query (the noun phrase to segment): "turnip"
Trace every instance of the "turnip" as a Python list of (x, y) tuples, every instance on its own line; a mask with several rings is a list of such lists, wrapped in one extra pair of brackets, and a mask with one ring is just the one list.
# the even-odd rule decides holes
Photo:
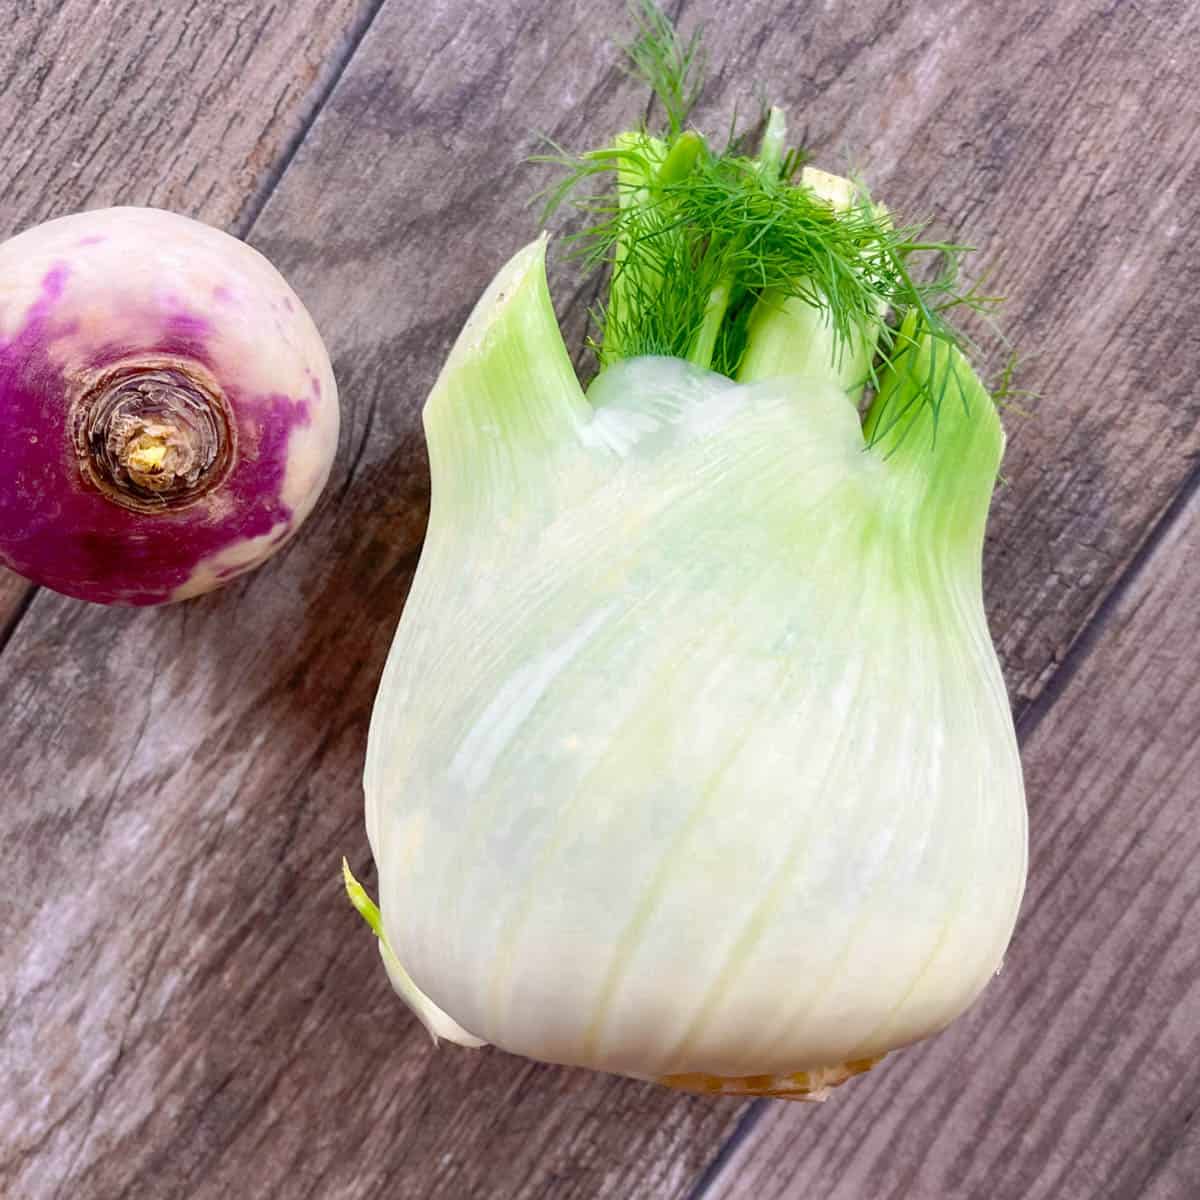
[(34, 581), (77, 598), (111, 604), (152, 605), (198, 595), (259, 564), (287, 541), (312, 509), (329, 474), (339, 426), (337, 391), (328, 355), (313, 321), (285, 280), (260, 253), (218, 229), (164, 210), (126, 207), (74, 214), (31, 228), (0, 245), (0, 519), (0, 562)]

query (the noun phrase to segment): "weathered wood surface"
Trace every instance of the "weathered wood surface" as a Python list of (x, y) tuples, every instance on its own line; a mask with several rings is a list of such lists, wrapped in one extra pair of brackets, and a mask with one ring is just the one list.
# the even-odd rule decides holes
[(22, 614), (26, 605), (31, 598), (32, 588), (23, 578), (8, 570), (0, 567), (0, 648), (4, 645), (11, 630)]
[[(688, 1196), (747, 1107), (678, 1096), (634, 1083), (524, 1064), (495, 1052), (435, 1051), (390, 995), (371, 942), (338, 894), (337, 857), (344, 849), (370, 887), (358, 782), (371, 697), (420, 545), (428, 491), (417, 411), (446, 349), (493, 268), (537, 227), (523, 202), (533, 184), (519, 162), (539, 128), (572, 145), (638, 117), (642, 98), (620, 76), (602, 37), (619, 23), (620, 4), (412, 4), (387, 0), (252, 232), (307, 299), (332, 348), (346, 405), (343, 443), (331, 490), (302, 537), (271, 565), (216, 596), (163, 612), (103, 612), (40, 592), (0, 657), (3, 823), (0, 971), (0, 1188), (6, 1196), (569, 1197)], [(1064, 5), (860, 5), (849, 11), (691, 5), (688, 17), (708, 16), (717, 75), (702, 117), (720, 127), (757, 78), (771, 83), (833, 167), (847, 146), (894, 209), (925, 212), (989, 245), (1020, 343), (1043, 351), (1026, 377), (1043, 395), (1012, 428), (1007, 488), (998, 496), (987, 559), (992, 620), (1016, 695), (1036, 693), (1188, 476), (1196, 449), (1197, 289), (1186, 256), (1198, 155), (1180, 46), (1197, 33), (1197, 14), (1184, 4), (1102, 6), (1078, 1)], [(963, 1030), (984, 1032), (969, 1058), (981, 1073), (1022, 1047), (1037, 1079), (1064, 1078), (1051, 1115), (1029, 1099), (985, 1115), (1012, 1133), (1010, 1158), (1036, 1153), (1045, 1172), (1062, 1166), (1054, 1145), (1097, 1080), (1112, 1099), (1129, 1077), (1044, 1040), (1047, 1019), (999, 1028), (991, 1015), (1034, 984), (1013, 963)], [(939, 1039), (854, 1084), (823, 1110), (797, 1109), (801, 1124), (880, 1117), (943, 1044)], [(1179, 1053), (1185, 1029), (1152, 1068), (1178, 1124), (1155, 1127), (1158, 1196), (1187, 1182)], [(1102, 844), (1067, 870), (1035, 860), (1030, 924), (1058, 886), (1101, 893)], [(1073, 775), (1030, 774), (1035, 820), (1065, 819), (1094, 800)], [(1165, 951), (1131, 920), (1111, 926), (1105, 961), (1164, 972)], [(1131, 1045), (1157, 1031), (1122, 1004), (1098, 1006), (1090, 1037)], [(1128, 833), (1150, 818), (1132, 785), (1111, 799), (1112, 820)], [(834, 1181), (860, 1149), (833, 1134), (820, 1152)], [(944, 1110), (939, 1120), (968, 1146), (979, 1109)], [(1039, 970), (1061, 983), (1064, 962), (1021, 942)], [(1051, 928), (1078, 955), (1098, 926)], [(1094, 1004), (1094, 977), (1054, 996)], [(964, 1164), (959, 1195), (991, 1196)], [(1068, 710), (1084, 671), (1048, 711)], [(1170, 1003), (1191, 1003), (1181, 980)], [(1132, 654), (1103, 669), (1131, 671)]]
[(878, 1068), (873, 1087), (848, 1091), (814, 1113), (768, 1104), (713, 1180), (710, 1195), (727, 1200), (783, 1200), (797, 1195), (797, 1178), (823, 1180), (820, 1194), (830, 1200), (905, 1200), (909, 1197), (986, 1197), (990, 1200), (1099, 1200), (1103, 1198), (1186, 1200), (1200, 1195), (1200, 1127), (1194, 1122), (1200, 1079), (1200, 825), (1195, 818), (1200, 791), (1200, 671), (1200, 604), (1179, 602), (1200, 590), (1200, 497), (1196, 493), (1111, 610), (1090, 652), (1023, 743), (1032, 823), (1031, 878), (1021, 923), (999, 979), (967, 1017), (920, 1050), (898, 1054)]
[[(38, 222), (76, 210), (122, 203), (166, 207), (243, 234), (378, 4), (378, 0), (331, 0), (320, 3), (260, 2), (256, 0), (176, 0), (166, 5), (140, 0), (8, 0), (0, 26), (0, 240)], [(0, 567), (0, 644), (28, 589), (22, 581)]]

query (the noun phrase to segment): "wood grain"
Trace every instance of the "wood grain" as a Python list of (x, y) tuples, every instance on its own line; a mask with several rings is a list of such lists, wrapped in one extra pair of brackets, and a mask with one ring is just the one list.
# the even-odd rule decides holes
[(8, 570), (0, 567), (0, 650), (4, 646), (12, 629), (20, 618), (31, 597), (32, 588), (23, 578)]
[[(0, 785), (13, 800), (0, 813), (6, 887), (0, 895), (0, 1130), (0, 1191), (13, 1196), (562, 1197), (688, 1196), (746, 1106), (681, 1097), (636, 1083), (523, 1064), (496, 1052), (435, 1051), (389, 993), (370, 938), (338, 894), (337, 861), (344, 850), (369, 888), (359, 777), (371, 698), (421, 543), (428, 493), (418, 409), (451, 340), (497, 264), (537, 229), (525, 202), (535, 182), (519, 162), (541, 129), (572, 145), (637, 119), (643, 100), (620, 76), (601, 33), (620, 24), (620, 4), (387, 2), (255, 225), (252, 239), (280, 265), (310, 305), (333, 351), (347, 416), (334, 482), (301, 538), (264, 569), (213, 597), (159, 612), (102, 612), (41, 592), (0, 658)], [(1023, 343), (1047, 348), (1029, 380), (1043, 392), (1031, 418), (1017, 423), (987, 552), (992, 618), (1015, 693), (1032, 697), (1131, 558), (1190, 469), (1196, 446), (1196, 297), (1179, 232), (1195, 212), (1196, 135), (1177, 115), (1189, 96), (1176, 48), (1198, 18), (1183, 5), (1022, 4), (996, 13), (965, 4), (866, 4), (824, 13), (763, 3), (707, 9), (716, 74), (702, 120), (722, 129), (736, 96), (752, 104), (751, 79), (774, 83), (828, 166), (853, 145), (879, 195), (988, 241)], [(807, 1117), (817, 1123), (847, 1107), (884, 1114), (894, 1063)], [(1104, 953), (1154, 973), (1161, 948), (1127, 924)], [(1035, 893), (1065, 879), (1099, 892), (1094, 855), (1067, 873), (1035, 867)], [(1052, 1159), (1035, 1104), (1006, 1119)], [(1098, 1007), (1096, 1038), (1132, 1036), (1117, 1010)], [(557, 293), (579, 338), (578, 295), (560, 269)], [(858, 1148), (836, 1138), (826, 1148), (834, 1181)], [(1121, 794), (1111, 811), (1132, 830), (1147, 814)], [(963, 1030), (988, 1019), (1006, 978)], [(1038, 1080), (1071, 1064), (1033, 1059)], [(1144, 218), (1130, 242), (1128, 213)], [(1109, 1093), (1127, 1077), (1103, 1075)]]
[(992, 1200), (1138, 1200), (1146, 1196), (1183, 1200), (1200, 1195), (1200, 1128), (1194, 1120), (1200, 1075), (1200, 831), (1194, 815), (1200, 792), (1200, 672), (1200, 605), (1179, 602), (1200, 590), (1200, 499), (1196, 494), (1108, 616), (1104, 633), (1023, 747), (1031, 809), (1032, 873), (1022, 919), (1002, 972), (970, 1015), (933, 1041), (895, 1055), (859, 1085), (845, 1088), (819, 1112), (769, 1104), (705, 1193), (723, 1200), (779, 1200), (796, 1195), (796, 1178), (819, 1179), (828, 1200), (970, 1197)]
[[(119, 204), (151, 205), (176, 210), (242, 234), (246, 228), (378, 5), (378, 0), (335, 0), (294, 4), (251, 0), (185, 0), (164, 5), (140, 0), (28, 0), (6, 6), (0, 34), (0, 240), (37, 222), (80, 209)], [(29, 588), (0, 566), (0, 645)]]

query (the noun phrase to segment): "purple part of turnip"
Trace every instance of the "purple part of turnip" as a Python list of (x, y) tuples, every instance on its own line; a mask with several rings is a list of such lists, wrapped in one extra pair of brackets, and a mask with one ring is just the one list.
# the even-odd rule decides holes
[(259, 564), (287, 541), (314, 506), (330, 470), (338, 433), (337, 392), (328, 356), (308, 312), (276, 270), (254, 249), (214, 228), (159, 209), (118, 208), (61, 217), (0, 244), (0, 562), (40, 584), (83, 599), (105, 603), (153, 605), (202, 593)]

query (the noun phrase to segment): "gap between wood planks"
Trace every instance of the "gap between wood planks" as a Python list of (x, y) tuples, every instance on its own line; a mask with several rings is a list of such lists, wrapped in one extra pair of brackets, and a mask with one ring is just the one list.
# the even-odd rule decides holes
[[(311, 105), (295, 133), (284, 146), (278, 158), (244, 202), (237, 216), (230, 224), (230, 232), (247, 241), (255, 224), (286, 173), (317, 119), (342, 78), (386, 1), (370, 0), (368, 6), (347, 31), (341, 45), (327, 60), (324, 78), (316, 85)], [(4, 652), (19, 625), (29, 611), (40, 588), (0, 566), (0, 653)]]
[(294, 135), (255, 191), (248, 199), (234, 224), (234, 231), (243, 239), (247, 238), (269, 200), (289, 168), (320, 114), (345, 73), (365, 37), (374, 23), (386, 0), (370, 0), (369, 6), (349, 30), (342, 47), (331, 59), (324, 82), (316, 90), (315, 101)]
[(1091, 615), (1081, 628), (1038, 696), (1021, 707), (1016, 714), (1017, 738), (1022, 745), (1031, 737), (1092, 652), (1111, 615), (1119, 606), (1124, 598), (1137, 584), (1159, 547), (1178, 523), (1184, 520), (1189, 503), (1200, 489), (1200, 460), (1183, 481), (1162, 512), (1151, 525), (1147, 535), (1115, 582), (1100, 599)]

